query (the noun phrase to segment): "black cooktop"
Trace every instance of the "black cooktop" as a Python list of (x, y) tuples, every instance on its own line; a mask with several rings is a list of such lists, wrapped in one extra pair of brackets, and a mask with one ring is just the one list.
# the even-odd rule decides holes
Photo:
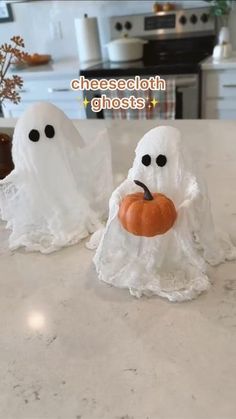
[(160, 64), (147, 64), (143, 61), (130, 62), (126, 63), (115, 63), (107, 61), (108, 62), (103, 62), (87, 68), (80, 70), (80, 75), (87, 78), (116, 77), (139, 75), (146, 75), (148, 76), (158, 74), (156, 75), (177, 74), (188, 74), (197, 73), (200, 69), (199, 63), (192, 63)]

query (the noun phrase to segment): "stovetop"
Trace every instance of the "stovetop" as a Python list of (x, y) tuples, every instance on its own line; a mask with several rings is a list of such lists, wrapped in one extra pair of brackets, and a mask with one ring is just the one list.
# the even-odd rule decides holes
[(149, 64), (142, 61), (138, 61), (122, 63), (118, 63), (106, 61), (107, 62), (102, 62), (93, 66), (86, 68), (80, 70), (80, 75), (87, 78), (116, 77), (121, 77), (137, 75), (145, 75), (149, 76), (155, 74), (163, 75), (170, 74), (189, 74), (198, 73), (200, 69), (199, 63), (195, 62), (190, 63), (188, 62), (174, 63), (176, 64), (170, 63)]

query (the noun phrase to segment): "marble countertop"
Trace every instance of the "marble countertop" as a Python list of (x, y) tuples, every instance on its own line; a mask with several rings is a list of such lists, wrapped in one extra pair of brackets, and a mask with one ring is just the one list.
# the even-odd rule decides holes
[[(17, 73), (25, 79), (50, 78), (57, 76), (77, 77), (79, 74), (79, 70), (83, 70), (91, 66), (91, 64), (85, 63), (80, 63), (77, 57), (68, 58), (52, 61), (45, 65), (26, 67), (22, 69), (11, 68), (12, 73)], [(201, 66), (202, 70), (211, 70), (232, 69), (236, 69), (236, 52), (233, 52), (232, 57), (218, 61), (214, 61), (213, 57), (209, 57), (202, 61)], [(98, 61), (93, 63), (93, 65), (101, 63)]]
[[(22, 250), (10, 253), (7, 248), (7, 234), (4, 225), (0, 223), (0, 337), (0, 417), (6, 419), (205, 419), (236, 419), (235, 389), (236, 385), (236, 364), (235, 359), (236, 337), (236, 263), (231, 262), (210, 270), (212, 288), (196, 300), (188, 303), (174, 304), (160, 298), (135, 299), (126, 291), (113, 288), (99, 282), (92, 263), (93, 253), (85, 248), (84, 242), (48, 256), (36, 253), (28, 254)], [(236, 237), (236, 121), (168, 121), (168, 124), (179, 127), (183, 134), (183, 139), (202, 168), (207, 181), (215, 219), (218, 224)], [(137, 142), (146, 131), (156, 125), (156, 121), (77, 121), (76, 125), (91, 139), (99, 129), (106, 126), (111, 137), (115, 182), (117, 183), (125, 176), (132, 161)]]
[(36, 79), (50, 78), (61, 77), (61, 76), (66, 77), (78, 77), (80, 70), (101, 63), (101, 61), (97, 61), (80, 63), (78, 57), (67, 57), (69, 58), (64, 58), (50, 61), (48, 64), (43, 65), (31, 66), (27, 66), (23, 68), (17, 68), (11, 67), (10, 72), (14, 74), (15, 72), (26, 80), (31, 79), (35, 80)]
[[(22, 69), (16, 69), (12, 66), (11, 71), (12, 73), (16, 73), (20, 75), (25, 79), (49, 78), (57, 76), (61, 76), (76, 77), (79, 75), (79, 70), (83, 70), (92, 65), (91, 64), (85, 63), (80, 63), (77, 57), (68, 58), (52, 61), (45, 65), (26, 67)], [(236, 69), (236, 50), (230, 58), (219, 61), (214, 61), (212, 56), (207, 58), (201, 62), (201, 66), (202, 70), (211, 70), (232, 69)], [(93, 65), (101, 63), (98, 61), (93, 63)]]
[(212, 56), (208, 58), (201, 62), (201, 66), (202, 70), (225, 70), (236, 69), (236, 52), (233, 52), (232, 56), (226, 59), (223, 59), (219, 61), (215, 61)]
[(76, 57), (67, 58), (58, 60), (51, 60), (48, 64), (35, 66), (28, 66), (24, 68), (20, 69), (11, 67), (11, 73), (16, 73), (25, 79), (32, 79), (53, 78), (57, 76), (72, 77), (77, 77), (79, 73), (80, 64)]

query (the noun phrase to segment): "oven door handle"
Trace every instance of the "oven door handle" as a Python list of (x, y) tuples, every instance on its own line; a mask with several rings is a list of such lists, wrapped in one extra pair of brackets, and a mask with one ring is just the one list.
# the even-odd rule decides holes
[(191, 77), (187, 77), (185, 78), (176, 78), (175, 80), (175, 84), (177, 88), (191, 87), (195, 87), (197, 86), (197, 82), (196, 78)]

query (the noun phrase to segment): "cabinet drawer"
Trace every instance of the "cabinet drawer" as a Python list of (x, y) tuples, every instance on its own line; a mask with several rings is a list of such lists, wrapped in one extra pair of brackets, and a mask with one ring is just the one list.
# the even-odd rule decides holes
[(236, 71), (224, 70), (226, 71), (219, 71), (209, 72), (205, 75), (206, 79), (205, 81), (206, 91), (206, 97), (208, 98), (231, 97), (235, 97), (236, 99)]
[(43, 100), (54, 100), (52, 99), (61, 100), (73, 100), (79, 97), (83, 93), (74, 91), (70, 87), (70, 79), (64, 79), (52, 80), (44, 80), (43, 81), (39, 80), (29, 81), (30, 80), (25, 81), (22, 89), (20, 92), (23, 101), (36, 100), (38, 101)]
[(236, 119), (236, 97), (235, 99), (221, 100), (210, 99), (206, 100), (205, 105), (205, 111), (204, 118), (207, 119)]
[[(71, 119), (84, 119), (86, 118), (85, 111), (84, 107), (77, 101), (64, 101), (50, 100), (50, 102), (59, 108)], [(17, 118), (21, 116), (33, 102), (28, 101), (24, 101), (17, 105), (11, 104), (13, 103), (6, 104), (3, 108), (4, 118), (10, 117)]]

